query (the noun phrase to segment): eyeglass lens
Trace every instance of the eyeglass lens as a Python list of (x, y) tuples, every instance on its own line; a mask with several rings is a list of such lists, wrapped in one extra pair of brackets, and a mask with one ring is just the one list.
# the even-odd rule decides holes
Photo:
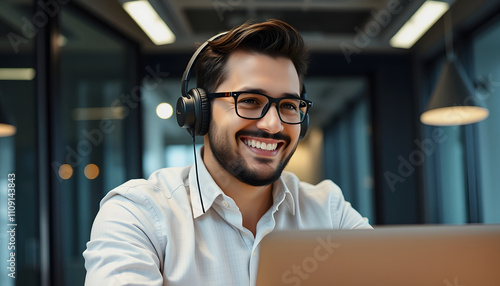
[[(270, 107), (270, 101), (266, 96), (258, 94), (246, 93), (241, 93), (236, 100), (236, 111), (239, 116), (249, 119), (258, 119), (263, 117)], [(279, 100), (279, 116), (284, 123), (296, 124), (302, 122), (303, 119), (307, 111), (307, 104), (304, 100), (300, 99), (287, 98)]]

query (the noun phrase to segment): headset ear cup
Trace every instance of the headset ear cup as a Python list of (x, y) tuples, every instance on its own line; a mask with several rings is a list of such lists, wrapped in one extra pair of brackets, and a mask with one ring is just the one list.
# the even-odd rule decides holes
[(180, 96), (177, 102), (176, 111), (177, 122), (180, 127), (188, 129), (188, 132), (194, 128), (195, 120), (195, 102), (193, 96)]
[(188, 133), (195, 136), (202, 136), (207, 133), (210, 122), (210, 103), (204, 90), (200, 88), (195, 88), (188, 91), (187, 96), (181, 96), (177, 102), (176, 112), (178, 125), (183, 128), (187, 128)]
[(299, 140), (302, 140), (305, 136), (306, 135), (309, 123), (309, 115), (307, 114), (305, 119), (304, 120), (301, 124), (301, 128), (299, 138)]
[(211, 111), (210, 102), (208, 98), (204, 89), (199, 88), (195, 89), (197, 90), (199, 98), (200, 106), (200, 116), (198, 117), (200, 122), (199, 131), (197, 135), (202, 136), (206, 134), (208, 132), (210, 123)]

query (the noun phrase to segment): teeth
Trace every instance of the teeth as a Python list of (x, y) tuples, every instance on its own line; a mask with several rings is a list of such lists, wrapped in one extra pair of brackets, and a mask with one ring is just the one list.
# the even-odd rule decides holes
[(244, 143), (249, 146), (260, 149), (270, 151), (276, 150), (278, 145), (277, 143), (271, 144), (272, 143), (267, 144), (263, 142), (258, 141), (251, 139), (253, 140), (245, 140)]

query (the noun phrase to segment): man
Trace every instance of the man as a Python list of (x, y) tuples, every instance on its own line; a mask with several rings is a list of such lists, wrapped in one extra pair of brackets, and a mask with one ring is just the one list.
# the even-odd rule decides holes
[(103, 199), (92, 229), (91, 239), (84, 254), (87, 272), (86, 285), (255, 285), (260, 241), (271, 231), (282, 229), (306, 229), (371, 228), (367, 221), (345, 201), (339, 188), (329, 180), (316, 185), (300, 182), (296, 176), (283, 170), (297, 146), (309, 104), (301, 96), (307, 64), (307, 53), (301, 36), (290, 26), (282, 21), (272, 20), (267, 22), (241, 25), (209, 43), (197, 62), (198, 87), (203, 89), (209, 101), (211, 114), (207, 133), (204, 137), (204, 146), (197, 155), (198, 167), (172, 168), (162, 169), (152, 174), (148, 180), (132, 180), (113, 190)]

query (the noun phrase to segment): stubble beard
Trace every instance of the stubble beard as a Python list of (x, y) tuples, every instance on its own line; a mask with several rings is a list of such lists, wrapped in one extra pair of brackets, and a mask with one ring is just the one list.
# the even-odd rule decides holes
[[(208, 134), (210, 147), (213, 155), (219, 164), (221, 166), (230, 174), (243, 183), (253, 186), (261, 186), (270, 185), (280, 178), (282, 173), (295, 151), (298, 143), (296, 143), (289, 155), (283, 158), (273, 172), (269, 173), (268, 172), (264, 173), (254, 169), (249, 166), (239, 153), (238, 151), (232, 149), (228, 143), (230, 138), (217, 133), (218, 129), (213, 122), (211, 122)], [(290, 137), (282, 134), (271, 134), (260, 131), (251, 132), (249, 131), (238, 131), (235, 136), (236, 141), (241, 134), (250, 135), (258, 137), (282, 139), (286, 141), (285, 145), (281, 147), (284, 148), (290, 144)], [(258, 160), (262, 163), (272, 162), (270, 159), (260, 158)]]

